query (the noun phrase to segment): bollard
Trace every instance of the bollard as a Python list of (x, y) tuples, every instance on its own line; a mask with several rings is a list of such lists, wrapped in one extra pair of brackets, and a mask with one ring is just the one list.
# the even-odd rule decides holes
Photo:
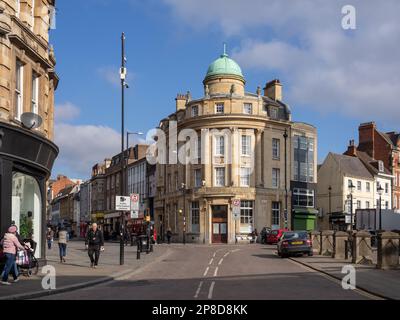
[(140, 241), (137, 241), (137, 257), (138, 261), (140, 258), (140, 254), (141, 250), (140, 245)]
[(341, 231), (336, 231), (334, 234), (334, 243), (333, 258), (338, 259), (348, 259), (348, 233)]

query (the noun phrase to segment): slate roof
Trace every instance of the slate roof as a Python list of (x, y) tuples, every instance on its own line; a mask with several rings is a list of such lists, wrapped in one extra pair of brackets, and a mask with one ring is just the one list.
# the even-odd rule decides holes
[(339, 154), (331, 153), (332, 156), (334, 160), (338, 163), (340, 171), (347, 175), (350, 175), (356, 177), (369, 179), (373, 179), (373, 178), (372, 174), (368, 171), (366, 167), (360, 159), (356, 157)]

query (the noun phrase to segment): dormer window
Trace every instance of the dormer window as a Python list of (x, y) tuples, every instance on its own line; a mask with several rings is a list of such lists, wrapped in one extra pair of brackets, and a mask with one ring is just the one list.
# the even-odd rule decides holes
[(194, 106), (192, 106), (191, 111), (192, 111), (191, 113), (192, 117), (197, 117), (199, 114), (198, 110), (198, 106), (196, 105)]
[(278, 119), (278, 108), (274, 107), (270, 107), (270, 118), (273, 119)]
[(378, 163), (379, 172), (384, 172), (384, 166), (383, 161), (379, 160)]

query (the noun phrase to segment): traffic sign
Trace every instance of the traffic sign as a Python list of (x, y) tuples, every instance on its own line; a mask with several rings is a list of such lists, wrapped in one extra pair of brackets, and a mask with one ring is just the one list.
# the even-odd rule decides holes
[(140, 200), (139, 194), (138, 194), (135, 193), (130, 195), (131, 209), (131, 219), (135, 219), (139, 218), (139, 198)]
[(116, 196), (116, 201), (115, 210), (120, 211), (130, 211), (131, 209), (131, 207), (130, 198), (125, 196)]
[(240, 207), (240, 203), (241, 203), (240, 199), (233, 199), (232, 201), (232, 205), (235, 207)]

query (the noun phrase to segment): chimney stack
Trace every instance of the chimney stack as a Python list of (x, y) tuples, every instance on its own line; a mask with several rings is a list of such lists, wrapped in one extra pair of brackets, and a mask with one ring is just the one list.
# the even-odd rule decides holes
[(347, 150), (344, 154), (349, 156), (353, 156), (353, 157), (357, 156), (357, 150), (355, 145), (354, 140), (350, 140), (349, 143), (348, 149)]
[(266, 96), (276, 101), (278, 101), (276, 100), (282, 101), (282, 84), (281, 84), (279, 79), (275, 79), (273, 80), (268, 82), (265, 87), (264, 90), (264, 96)]
[(177, 94), (176, 101), (176, 111), (183, 110), (186, 108), (187, 96), (188, 95), (182, 94)]
[(365, 152), (370, 156), (375, 159), (375, 149), (374, 151), (375, 143), (375, 134), (376, 126), (375, 122), (367, 122), (369, 123), (364, 123), (360, 124), (359, 129), (359, 144), (358, 149)]

